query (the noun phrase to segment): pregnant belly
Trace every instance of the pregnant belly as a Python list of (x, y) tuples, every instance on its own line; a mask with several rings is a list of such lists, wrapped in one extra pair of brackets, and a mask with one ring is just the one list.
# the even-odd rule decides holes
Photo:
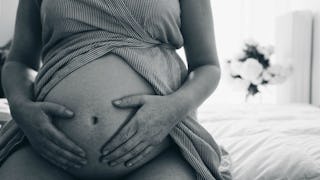
[(153, 88), (119, 56), (112, 54), (108, 54), (86, 65), (75, 71), (65, 78), (49, 92), (45, 99), (47, 101), (58, 103), (66, 106), (74, 112), (75, 116), (69, 120), (54, 118), (54, 124), (71, 139), (82, 147), (87, 152), (88, 164), (80, 169), (72, 169), (66, 170), (77, 177), (88, 178), (116, 178), (126, 174), (138, 168), (158, 155), (172, 143), (172, 140), (168, 137), (152, 152), (143, 160), (135, 166), (128, 168), (123, 164), (113, 167), (99, 162), (100, 150), (104, 143), (112, 136), (113, 136), (120, 127), (133, 116), (137, 109), (136, 108), (120, 109), (113, 106), (111, 102), (115, 99), (128, 95), (135, 94), (155, 94)]

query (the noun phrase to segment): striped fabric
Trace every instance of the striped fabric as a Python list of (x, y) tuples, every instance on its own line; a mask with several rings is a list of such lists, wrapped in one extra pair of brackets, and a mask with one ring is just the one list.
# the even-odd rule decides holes
[[(180, 29), (180, 7), (179, 0), (43, 0), (42, 2), (35, 0), (39, 6), (43, 31), (42, 35), (43, 45), (41, 56), (43, 64), (38, 73), (34, 86), (35, 93), (37, 101), (42, 101), (50, 90), (66, 76), (79, 68), (108, 53), (113, 53), (123, 58), (130, 66), (150, 83), (157, 94), (162, 95), (170, 94), (180, 87), (187, 76), (187, 70), (181, 59), (175, 51), (183, 45), (183, 39)], [(196, 171), (198, 180), (220, 180), (231, 179), (229, 172), (223, 173), (219, 171), (221, 160), (221, 150), (211, 136), (197, 121), (196, 109), (177, 125), (170, 134), (174, 141), (178, 145), (183, 156)], [(12, 119), (1, 132), (0, 142), (4, 142), (0, 152), (0, 161), (4, 161), (20, 142), (25, 138), (22, 132)]]

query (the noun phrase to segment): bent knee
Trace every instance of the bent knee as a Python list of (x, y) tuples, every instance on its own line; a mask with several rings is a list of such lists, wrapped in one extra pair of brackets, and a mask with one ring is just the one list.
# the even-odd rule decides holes
[(71, 176), (60, 169), (51, 164), (37, 154), (32, 150), (30, 145), (27, 145), (20, 148), (8, 157), (8, 158), (2, 165), (0, 169), (0, 174), (1, 180), (26, 180), (24, 179), (41, 180), (45, 179), (48, 180), (54, 180), (58, 179), (65, 180), (75, 180)]
[(136, 171), (128, 175), (125, 180), (148, 180), (152, 178), (154, 180), (161, 180), (165, 179), (176, 180), (195, 180), (196, 178), (195, 170), (188, 164), (182, 156), (181, 154), (176, 147), (172, 148), (171, 146), (169, 149), (164, 152), (159, 156), (153, 160), (146, 164)]

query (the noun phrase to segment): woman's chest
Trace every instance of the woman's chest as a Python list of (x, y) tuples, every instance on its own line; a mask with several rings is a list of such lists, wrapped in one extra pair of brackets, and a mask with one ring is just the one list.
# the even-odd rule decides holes
[(100, 24), (116, 23), (114, 22), (123, 23), (124, 18), (125, 20), (129, 16), (141, 26), (146, 29), (161, 28), (165, 26), (165, 24), (180, 23), (180, 7), (179, 0), (42, 0), (41, 15), (43, 24), (50, 25), (57, 25), (62, 23), (75, 22), (97, 26), (99, 20)]

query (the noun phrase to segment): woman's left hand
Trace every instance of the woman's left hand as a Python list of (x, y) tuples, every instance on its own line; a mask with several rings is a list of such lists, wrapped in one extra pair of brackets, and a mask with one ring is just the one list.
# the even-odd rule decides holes
[(129, 167), (132, 166), (142, 159), (157, 145), (161, 143), (171, 130), (179, 121), (182, 118), (186, 115), (186, 108), (177, 100), (170, 96), (148, 95), (133, 95), (120, 98), (119, 101), (113, 101), (113, 103), (116, 107), (123, 108), (127, 108), (140, 107), (135, 114), (121, 130), (102, 147), (102, 154), (101, 161), (104, 163), (109, 162), (109, 166), (115, 166), (126, 161), (125, 165)]

